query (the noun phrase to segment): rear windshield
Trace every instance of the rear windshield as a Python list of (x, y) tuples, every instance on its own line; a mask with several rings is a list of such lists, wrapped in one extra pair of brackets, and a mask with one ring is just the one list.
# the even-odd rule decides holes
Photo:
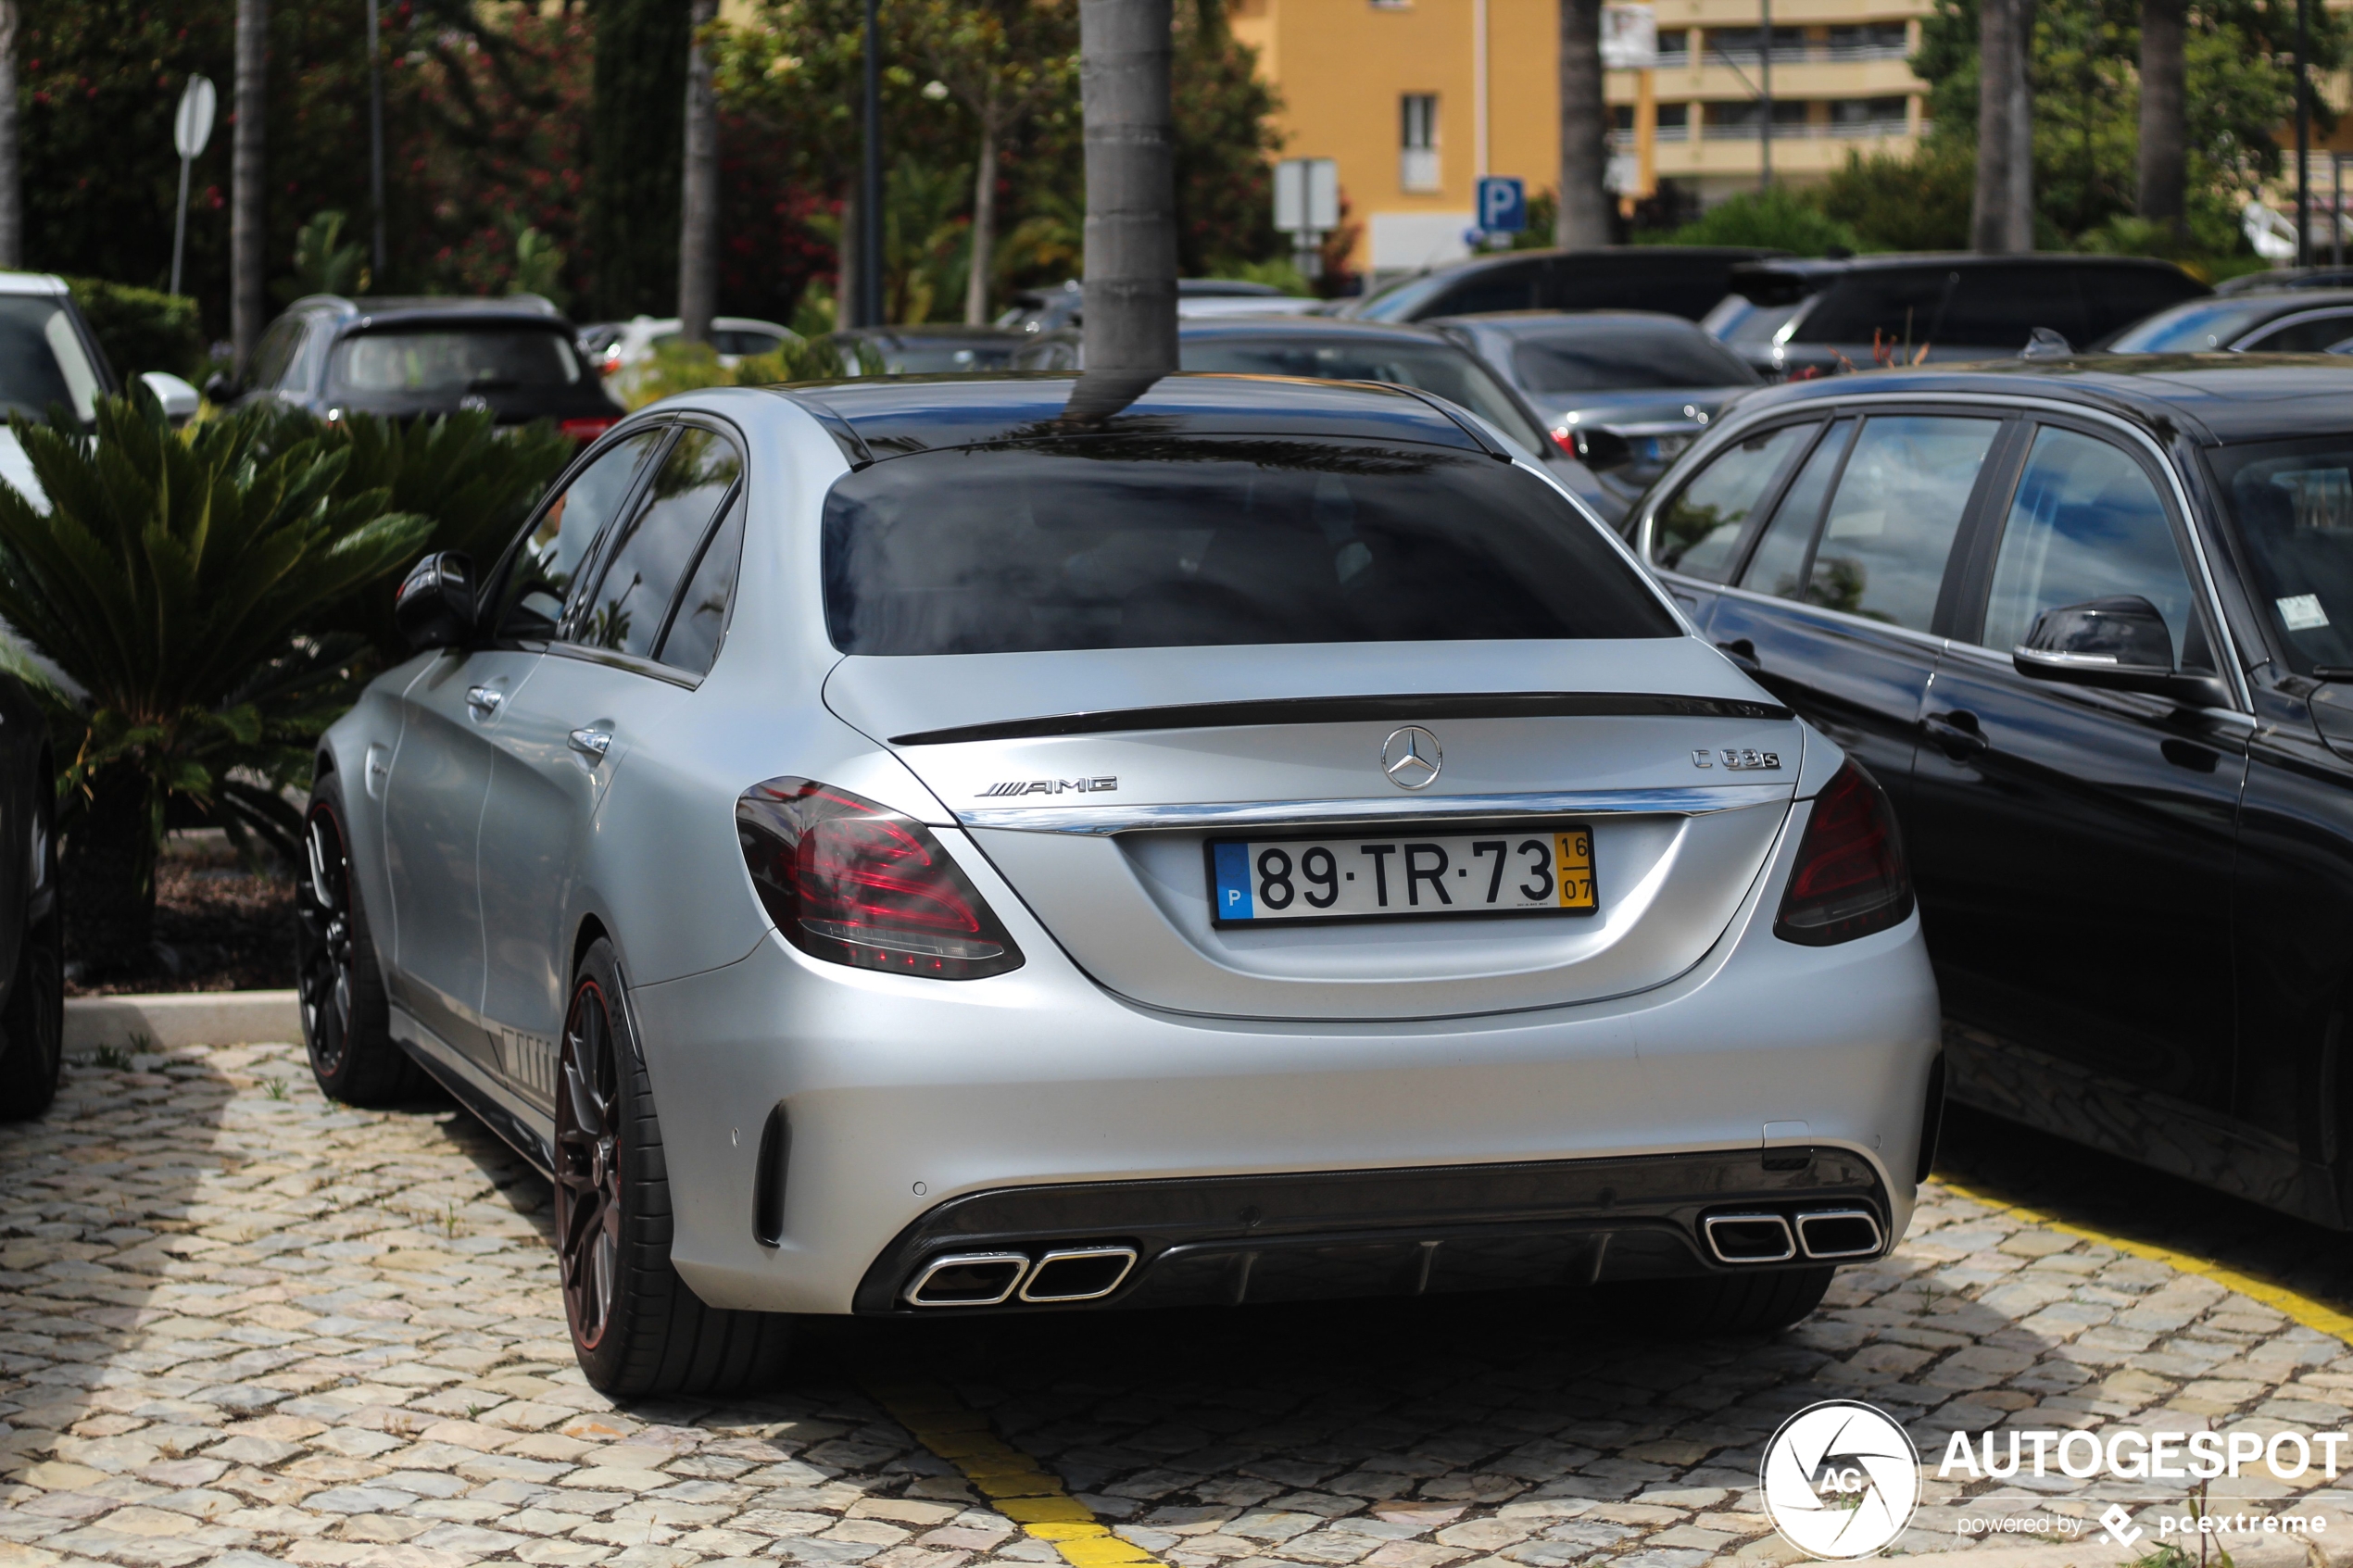
[(1488, 456), (1411, 445), (1250, 438), (1090, 436), (1026, 445), (919, 454), (875, 463), (837, 482), (824, 509), (824, 571), (829, 635), (845, 654), (912, 656), (1128, 647), (1501, 639), (1674, 637), (1679, 628), (1636, 571), (1552, 485)]
[(344, 339), (335, 348), (330, 377), (338, 387), (356, 393), (458, 394), (573, 384), (581, 379), (581, 367), (567, 335), (559, 331), (533, 329), (435, 329), (373, 331)]
[(1749, 367), (1695, 329), (1655, 322), (1595, 322), (1549, 334), (1520, 339), (1513, 350), (1513, 367), (1523, 388), (1540, 394), (1755, 385), (1759, 379)]
[(1352, 339), (1337, 336), (1289, 338), (1253, 334), (1189, 336), (1180, 342), (1180, 365), (1185, 371), (1280, 375), (1310, 379), (1369, 381), (1402, 385), (1435, 394), (1489, 420), (1537, 456), (1551, 448), (1548, 437), (1471, 353), (1446, 341), (1412, 342), (1403, 335)]

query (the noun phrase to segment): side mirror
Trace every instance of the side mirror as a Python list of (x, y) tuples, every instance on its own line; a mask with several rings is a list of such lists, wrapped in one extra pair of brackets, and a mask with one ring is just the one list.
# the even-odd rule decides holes
[(461, 552), (440, 552), (425, 556), (413, 567), (396, 591), (394, 621), (411, 647), (419, 651), (464, 645), (476, 630), (477, 611), (470, 558)]
[(200, 395), (196, 388), (179, 377), (160, 370), (142, 373), (139, 380), (157, 400), (169, 422), (175, 427), (182, 425), (195, 415), (199, 408)]
[(1598, 472), (1627, 465), (1633, 460), (1634, 454), (1631, 443), (1625, 437), (1604, 427), (1579, 427), (1570, 432), (1568, 445), (1576, 457), (1589, 468)]
[(2013, 666), (2027, 678), (2105, 689), (2140, 692), (2167, 697), (2186, 706), (2221, 706), (2229, 701), (2229, 691), (2216, 675), (2180, 671), (2174, 666), (2171, 635), (2160, 613), (2145, 596), (2119, 596), (2045, 610), (2037, 617), (2025, 643), (2013, 649)]

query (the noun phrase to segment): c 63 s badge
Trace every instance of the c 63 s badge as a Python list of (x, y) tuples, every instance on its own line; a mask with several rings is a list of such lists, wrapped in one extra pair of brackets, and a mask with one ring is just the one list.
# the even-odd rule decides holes
[(1064, 793), (1099, 793), (1117, 790), (1118, 782), (1115, 776), (1073, 779), (1014, 780), (995, 784), (977, 793), (979, 797), (1005, 797), (1034, 795), (1059, 795)]
[(1691, 753), (1693, 766), (1700, 769), (1708, 769), (1719, 765), (1728, 771), (1776, 771), (1781, 766), (1778, 753), (1749, 748), (1723, 748), (1714, 751), (1699, 747)]

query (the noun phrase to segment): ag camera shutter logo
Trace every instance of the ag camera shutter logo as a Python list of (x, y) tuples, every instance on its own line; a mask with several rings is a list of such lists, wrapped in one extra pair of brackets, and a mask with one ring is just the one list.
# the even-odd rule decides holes
[(1909, 1524), (1921, 1492), (1921, 1470), (1916, 1449), (1902, 1426), (1883, 1412), (1859, 1401), (1831, 1400), (1809, 1406), (1783, 1423), (1768, 1444), (1760, 1472), (1767, 1512), (1782, 1538), (1816, 1559), (1846, 1560), (1869, 1556), (1893, 1542)]

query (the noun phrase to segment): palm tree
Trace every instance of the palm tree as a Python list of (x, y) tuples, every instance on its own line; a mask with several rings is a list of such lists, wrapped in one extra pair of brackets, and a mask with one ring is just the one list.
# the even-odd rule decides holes
[(2182, 235), (2185, 231), (2187, 133), (2185, 117), (2185, 0), (2141, 0), (2138, 187), (2137, 206), (2140, 216)]
[(682, 336), (689, 341), (709, 342), (716, 305), (717, 258), (720, 228), (718, 122), (712, 61), (703, 37), (717, 15), (717, 0), (692, 0), (691, 15), (694, 36), (687, 57), (680, 249), (679, 306)]
[(235, 17), (234, 120), (232, 182), (232, 334), (235, 371), (240, 378), (246, 372), (268, 316), (265, 256), (267, 221), (265, 138), (267, 0), (237, 0)]
[(1555, 243), (1565, 248), (1608, 245), (1611, 234), (1605, 182), (1608, 125), (1600, 48), (1601, 0), (1559, 0), (1560, 37), (1558, 57), (1560, 120), (1559, 196), (1555, 220)]
[(1087, 194), (1084, 352), (1089, 371), (1156, 376), (1177, 369), (1176, 298), (1176, 245), (1171, 89), (1173, 10), (1171, 0), (1080, 0), (1081, 78)]
[(2032, 119), (2028, 94), (2027, 66), (2032, 33), (2032, 0), (1980, 0), (1980, 102), (1979, 155), (1971, 227), (1973, 249), (1989, 254), (2022, 253), (2033, 249)]
[(0, 0), (0, 270), (14, 270), (22, 267), (22, 196), (19, 151), (16, 72), (19, 14), (17, 0)]

